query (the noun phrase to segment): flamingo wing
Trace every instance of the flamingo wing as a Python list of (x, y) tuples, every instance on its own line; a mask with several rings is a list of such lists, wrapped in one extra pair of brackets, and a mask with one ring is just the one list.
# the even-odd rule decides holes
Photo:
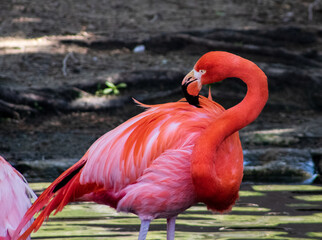
[(107, 133), (97, 140), (90, 148), (87, 153), (87, 161), (81, 174), (80, 181), (83, 184), (94, 182), (99, 185), (103, 185), (105, 189), (111, 189), (118, 191), (128, 185), (136, 181), (151, 164), (156, 159), (167, 150), (172, 149), (179, 149), (186, 145), (193, 143), (200, 134), (208, 125), (212, 121), (214, 117), (222, 112), (223, 108), (218, 105), (209, 103), (205, 97), (204, 99), (214, 109), (204, 108), (195, 108), (185, 102), (168, 103), (151, 107), (146, 111), (127, 121), (113, 130)]

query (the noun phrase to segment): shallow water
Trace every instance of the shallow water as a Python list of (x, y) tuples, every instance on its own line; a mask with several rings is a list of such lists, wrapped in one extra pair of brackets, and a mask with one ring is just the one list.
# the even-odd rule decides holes
[[(201, 204), (192, 207), (178, 216), (176, 227), (176, 239), (284, 239), (298, 239), (322, 239), (322, 187), (311, 185), (252, 185), (244, 184), (241, 188), (239, 201), (229, 214), (213, 214), (207, 210), (205, 206)], [(66, 206), (62, 212), (50, 217), (49, 221), (42, 226), (38, 232), (32, 234), (32, 239), (116, 239), (137, 239), (140, 221), (135, 215), (131, 214), (118, 213), (109, 207), (92, 203), (75, 203)], [(152, 222), (150, 228), (147, 239), (166, 239), (166, 219), (157, 219)], [(31, 187), (39, 194), (48, 183), (31, 183)]]

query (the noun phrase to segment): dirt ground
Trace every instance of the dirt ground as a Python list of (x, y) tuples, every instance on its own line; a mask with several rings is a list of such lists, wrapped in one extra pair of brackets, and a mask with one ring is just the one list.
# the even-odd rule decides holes
[[(227, 49), (249, 58), (272, 75), (271, 96), (268, 106), (257, 121), (242, 132), (245, 147), (250, 148), (258, 146), (275, 146), (320, 149), (322, 141), (321, 124), (322, 120), (318, 88), (302, 82), (296, 87), (297, 81), (289, 91), (286, 84), (292, 84), (292, 75), (285, 83), (281, 82), (279, 73), (285, 71), (289, 73), (302, 70), (297, 76), (313, 76), (311, 80), (321, 87), (321, 67), (322, 6), (321, 1), (280, 0), (216, 1), (147, 1), (75, 1), (71, 0), (49, 1), (2, 0), (0, 4), (0, 89), (13, 89), (21, 94), (36, 89), (50, 89), (57, 92), (68, 86), (74, 87), (78, 84), (94, 84), (99, 80), (104, 81), (114, 74), (126, 72), (165, 71), (187, 73), (193, 66), (195, 62), (213, 43), (212, 41), (206, 50), (202, 44), (183, 44), (182, 40), (196, 42), (192, 37), (208, 33), (214, 30), (215, 40), (224, 44), (229, 41), (229, 33), (225, 30), (232, 30), (235, 35), (242, 34), (242, 40), (234, 40)], [(43, 111), (46, 107), (41, 105), (35, 100), (34, 104), (27, 107), (37, 111), (33, 114), (18, 114), (13, 117), (2, 116), (0, 127), (0, 153), (13, 163), (23, 160), (74, 158), (80, 158), (89, 146), (100, 136), (142, 110), (131, 102), (101, 111), (62, 111), (58, 109)], [(225, 85), (213, 90), (216, 100), (226, 106), (239, 101), (245, 92), (241, 85)], [(280, 129), (292, 129), (283, 135), (283, 143), (256, 143), (246, 137), (246, 133), (265, 129), (277, 135)], [(177, 89), (180, 83), (178, 78), (178, 82), (167, 84), (167, 91), (175, 90), (166, 96), (148, 100), (148, 104), (180, 99), (182, 95)], [(135, 97), (151, 93), (151, 88), (144, 88), (144, 84), (130, 87), (124, 91)], [(268, 46), (256, 52), (252, 46), (256, 46), (254, 37), (269, 41)], [(268, 53), (275, 49), (278, 53), (281, 48), (281, 61)], [(10, 100), (4, 104), (16, 107), (24, 103)], [(133, 51), (135, 47), (143, 44), (146, 51), (140, 52)], [(190, 33), (183, 37), (172, 38), (176, 33)], [(291, 34), (285, 41), (283, 28)], [(253, 41), (253, 45), (243, 45), (246, 40)], [(294, 55), (296, 62), (292, 62), (293, 51), (299, 55)], [(268, 52), (266, 55), (259, 54), (262, 50)]]

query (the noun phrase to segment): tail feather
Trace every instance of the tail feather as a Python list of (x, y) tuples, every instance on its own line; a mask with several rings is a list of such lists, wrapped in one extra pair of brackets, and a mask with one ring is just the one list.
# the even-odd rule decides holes
[[(29, 209), (24, 216), (21, 222), (15, 232), (13, 238), (14, 239), (22, 240), (27, 238), (31, 233), (33, 231), (37, 231), (45, 220), (47, 220), (52, 211), (56, 210), (54, 214), (62, 210), (64, 206), (71, 202), (76, 200), (75, 190), (79, 184), (79, 179), (80, 175), (79, 173), (85, 164), (87, 160), (87, 153), (80, 161), (79, 161), (64, 172), (43, 192)], [(22, 229), (33, 216), (42, 209), (43, 207), (44, 209), (30, 227), (18, 238), (19, 235)], [(85, 193), (88, 188), (82, 190), (84, 191), (78, 192), (77, 190), (77, 195), (81, 194), (81, 192)]]

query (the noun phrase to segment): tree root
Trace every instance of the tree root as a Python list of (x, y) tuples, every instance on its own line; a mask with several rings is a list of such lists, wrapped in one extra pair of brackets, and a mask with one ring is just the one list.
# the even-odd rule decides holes
[[(154, 71), (149, 70), (145, 71), (137, 71), (123, 72), (109, 76), (109, 81), (116, 84), (122, 82), (126, 83), (128, 87), (127, 93), (120, 95), (108, 97), (99, 97), (95, 96), (95, 90), (100, 83), (102, 86), (106, 79), (97, 79), (89, 83), (78, 84), (57, 88), (33, 88), (15, 89), (7, 87), (0, 88), (0, 113), (1, 117), (18, 118), (31, 115), (43, 113), (54, 112), (95, 111), (107, 110), (121, 106), (128, 102), (132, 101), (133, 94), (132, 87), (140, 85), (150, 85), (156, 88), (161, 87), (167, 90), (157, 92), (153, 94), (147, 94), (145, 93), (135, 96), (138, 101), (146, 101), (161, 97), (165, 97), (180, 91), (179, 87), (174, 89), (173, 86), (179, 86), (184, 75), (178, 72), (172, 71)], [(172, 84), (175, 82), (179, 84)]]

